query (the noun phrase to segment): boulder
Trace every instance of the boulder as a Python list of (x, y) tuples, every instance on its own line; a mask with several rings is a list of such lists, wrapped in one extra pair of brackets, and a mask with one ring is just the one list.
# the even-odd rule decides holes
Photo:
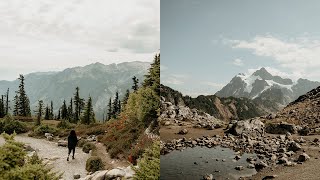
[(94, 173), (96, 174), (90, 179), (93, 180), (104, 180), (107, 172), (108, 172), (108, 170), (104, 170), (102, 171), (98, 171), (98, 173)]
[(80, 177), (80, 174), (74, 174), (73, 177), (75, 179), (80, 179), (81, 175)]
[(300, 154), (297, 161), (300, 162), (304, 162), (310, 159), (310, 157), (305, 153), (301, 153), (303, 154)]
[(239, 171), (244, 170), (244, 167), (242, 166), (236, 166), (235, 169)]
[(183, 129), (179, 131), (178, 134), (184, 135), (188, 133), (188, 130), (187, 129)]
[(213, 175), (211, 174), (207, 174), (203, 176), (203, 180), (213, 180)]
[(286, 134), (288, 132), (294, 134), (298, 133), (297, 132), (297, 128), (294, 124), (290, 124), (285, 122), (281, 122), (280, 124), (274, 124), (270, 123), (266, 125), (266, 132), (272, 134)]
[(258, 119), (251, 119), (249, 120), (238, 121), (234, 124), (233, 124), (231, 128), (227, 130), (227, 134), (228, 133), (238, 136), (243, 135), (258, 137), (265, 135), (264, 134), (264, 124)]
[(68, 144), (68, 142), (64, 140), (59, 140), (58, 142), (58, 146), (66, 147)]
[(269, 166), (263, 161), (262, 161), (258, 163), (255, 163), (255, 169), (258, 171), (263, 169)]
[(125, 176), (126, 174), (126, 172), (122, 169), (117, 168), (113, 169), (109, 171), (105, 174), (105, 179), (107, 180), (111, 180), (118, 177), (122, 177), (121, 178)]
[(291, 151), (295, 152), (302, 149), (301, 148), (301, 147), (297, 142), (291, 141), (289, 145), (288, 150)]

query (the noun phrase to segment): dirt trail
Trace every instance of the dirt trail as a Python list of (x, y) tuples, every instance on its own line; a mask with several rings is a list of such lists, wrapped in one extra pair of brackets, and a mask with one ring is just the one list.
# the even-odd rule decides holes
[[(71, 180), (73, 179), (73, 175), (77, 173), (81, 175), (81, 177), (85, 177), (87, 175), (87, 171), (85, 169), (85, 165), (86, 161), (89, 157), (89, 154), (84, 153), (80, 148), (76, 148), (75, 158), (73, 161), (70, 155), (70, 159), (69, 163), (66, 159), (67, 159), (67, 155), (68, 149), (65, 147), (59, 147), (56, 142), (51, 142), (44, 139), (38, 139), (26, 136), (27, 135), (17, 135), (15, 138), (16, 140), (24, 143), (29, 145), (34, 149), (36, 150), (39, 156), (45, 160), (49, 160), (49, 165), (51, 164), (53, 166), (53, 170), (61, 172), (64, 172), (63, 177), (63, 179), (67, 180)], [(0, 145), (4, 144), (4, 139), (0, 136)]]

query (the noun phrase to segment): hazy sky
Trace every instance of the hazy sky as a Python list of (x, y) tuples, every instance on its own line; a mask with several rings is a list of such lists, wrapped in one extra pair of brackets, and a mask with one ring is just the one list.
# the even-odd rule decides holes
[(266, 1), (246, 0), (239, 1), (223, 0), (203, 0), (199, 1), (189, 0), (161, 0), (161, 62), (162, 66), (161, 73), (161, 82), (187, 94), (194, 96), (201, 94), (213, 94), (224, 86), (238, 73), (252, 73), (256, 68), (265, 67), (273, 74), (296, 79), (300, 77), (320, 81), (320, 26), (319, 22), (320, 12), (320, 1), (314, 0), (303, 1), (297, 0), (270, 0)]
[(68, 67), (80, 66), (89, 64), (97, 61), (105, 64), (116, 63), (126, 61), (152, 61), (154, 55), (160, 48), (160, 0), (47, 0), (0, 0), (0, 79), (11, 80), (16, 79), (19, 73), (28, 73), (38, 71), (50, 71), (61, 70)]

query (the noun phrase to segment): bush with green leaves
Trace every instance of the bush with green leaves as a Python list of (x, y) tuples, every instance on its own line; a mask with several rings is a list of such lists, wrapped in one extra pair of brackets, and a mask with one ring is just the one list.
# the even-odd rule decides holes
[(137, 122), (141, 122), (142, 123), (146, 126), (148, 126), (152, 120), (157, 118), (160, 104), (160, 99), (156, 92), (152, 89), (147, 87), (141, 87), (137, 92), (133, 93), (131, 93), (128, 99), (125, 112), (131, 120), (137, 120)]
[(4, 145), (0, 147), (0, 177), (3, 179), (15, 179), (20, 180), (35, 179), (58, 180), (61, 176), (54, 172), (44, 164), (42, 162), (36, 155), (33, 156), (28, 159), (22, 143), (14, 141), (14, 135), (2, 134), (6, 141)]
[(86, 162), (86, 170), (89, 172), (93, 172), (101, 170), (105, 167), (104, 166), (101, 158), (97, 156), (93, 156), (89, 158), (88, 159)]
[(28, 127), (27, 127), (26, 123), (16, 120), (15, 120), (11, 117), (13, 116), (7, 115), (4, 119), (0, 121), (0, 133), (4, 132), (8, 134), (13, 134), (15, 131), (18, 134), (27, 132), (28, 131)]
[(160, 177), (160, 143), (159, 141), (155, 141), (153, 145), (145, 151), (142, 157), (138, 163), (138, 168), (134, 168), (134, 169), (136, 172), (134, 179), (139, 180), (143, 179), (147, 180), (158, 180)]
[(64, 120), (60, 121), (57, 125), (57, 128), (64, 129), (71, 129), (75, 127), (75, 125), (70, 123), (70, 122), (66, 120)]
[(58, 131), (58, 129), (47, 125), (42, 125), (38, 126), (35, 128), (33, 133), (35, 134), (33, 135), (42, 136), (46, 133), (50, 133), (56, 135), (57, 135)]
[(96, 146), (92, 143), (88, 142), (84, 144), (82, 150), (84, 151), (82, 152), (89, 153), (90, 151), (91, 150), (95, 150), (96, 148)]

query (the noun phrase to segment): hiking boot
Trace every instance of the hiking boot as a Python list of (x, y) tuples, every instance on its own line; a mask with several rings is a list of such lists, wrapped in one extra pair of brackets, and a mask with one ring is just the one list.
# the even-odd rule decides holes
[(72, 158), (73, 159), (75, 159), (74, 155)]

